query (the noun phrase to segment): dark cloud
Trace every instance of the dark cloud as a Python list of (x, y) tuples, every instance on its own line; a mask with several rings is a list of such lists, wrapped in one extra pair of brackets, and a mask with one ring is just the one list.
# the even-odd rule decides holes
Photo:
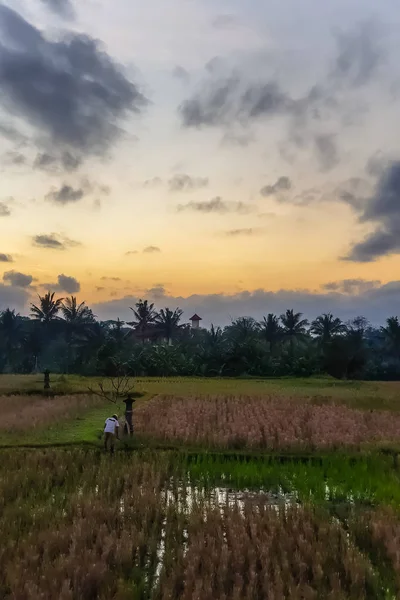
[(251, 236), (252, 236), (259, 232), (259, 231), (252, 228), (242, 228), (238, 229), (234, 229), (224, 232), (226, 236), (230, 237)]
[(316, 153), (320, 166), (321, 170), (326, 171), (330, 170), (338, 164), (339, 160), (339, 156), (334, 135), (330, 134), (324, 134), (322, 135), (317, 135), (314, 140)]
[(155, 246), (149, 246), (143, 249), (143, 253), (150, 254), (156, 253), (160, 253), (161, 251), (161, 249), (159, 247)]
[(15, 287), (26, 288), (30, 286), (33, 281), (33, 275), (24, 274), (13, 270), (12, 271), (8, 271), (3, 274), (3, 281), (8, 284)]
[(69, 19), (74, 18), (75, 12), (74, 14), (74, 10), (71, 0), (41, 0), (41, 2), (47, 6), (55, 13), (61, 16), (61, 17)]
[(0, 217), (7, 217), (11, 215), (11, 211), (8, 205), (4, 202), (0, 202)]
[(329, 282), (323, 285), (322, 288), (327, 291), (331, 291), (354, 295), (355, 294), (361, 294), (365, 292), (376, 288), (382, 285), (379, 280), (365, 280), (360, 278), (358, 279), (347, 279), (333, 282)]
[(365, 169), (367, 174), (375, 177), (381, 177), (390, 162), (390, 161), (382, 152), (378, 151), (368, 159)]
[(285, 176), (281, 176), (273, 185), (268, 185), (263, 187), (260, 191), (262, 196), (266, 197), (290, 190), (292, 186), (292, 183), (289, 177)]
[(0, 253), (0, 262), (10, 263), (14, 262), (12, 256), (4, 253)]
[(81, 246), (79, 242), (72, 240), (66, 237), (60, 236), (56, 234), (41, 234), (33, 237), (32, 242), (34, 246), (44, 248), (58, 250), (64, 250), (71, 247)]
[(0, 5), (0, 29), (2, 33), (2, 43), (0, 47), (0, 81), (1, 91), (0, 102), (6, 110), (34, 126), (46, 147), (53, 146), (83, 157), (95, 154), (104, 154), (119, 134), (118, 121), (130, 112), (140, 112), (148, 102), (136, 86), (126, 79), (120, 68), (96, 41), (87, 36), (73, 33), (58, 41), (47, 40), (40, 31), (11, 9)]
[(71, 294), (79, 292), (81, 288), (81, 286), (77, 279), (73, 277), (64, 275), (63, 273), (58, 276), (58, 287), (59, 291), (64, 291)]
[[(183, 321), (187, 321), (194, 311), (202, 317), (204, 326), (208, 326), (212, 323), (220, 325), (228, 325), (232, 319), (246, 314), (260, 320), (264, 316), (268, 306), (268, 311), (279, 315), (288, 308), (304, 313), (305, 317), (311, 320), (321, 313), (331, 312), (345, 321), (352, 319), (362, 314), (374, 325), (382, 325), (388, 316), (398, 314), (400, 303), (400, 281), (394, 281), (354, 294), (341, 293), (336, 291), (313, 292), (306, 290), (280, 290), (275, 292), (266, 290), (246, 291), (231, 295), (221, 293), (206, 295), (192, 295), (188, 297), (177, 297), (166, 295), (162, 298), (162, 305), (178, 306), (185, 311)], [(127, 296), (109, 302), (99, 303), (92, 308), (101, 319), (114, 319), (118, 317), (124, 320), (130, 320), (130, 308), (140, 298), (133, 296)]]
[[(21, 166), (26, 164), (27, 160), (25, 156), (21, 153), (17, 151), (10, 151), (5, 154), (4, 158), (4, 162), (7, 164), (17, 166)], [(1, 131), (0, 134), (1, 136)]]
[(196, 128), (230, 125), (238, 121), (244, 123), (257, 118), (277, 116), (281, 114), (293, 114), (296, 109), (297, 103), (289, 95), (282, 91), (278, 83), (274, 81), (268, 81), (264, 83), (247, 83), (237, 75), (222, 80), (218, 77), (212, 77), (202, 85), (201, 89), (191, 98), (183, 102), (179, 108), (179, 112), (184, 126)]
[(187, 192), (207, 187), (209, 183), (209, 179), (202, 177), (192, 177), (186, 174), (175, 174), (168, 182), (168, 187), (171, 192)]
[(47, 152), (37, 154), (33, 166), (36, 169), (53, 172), (61, 169), (70, 172), (77, 170), (82, 162), (82, 157), (75, 155), (68, 151), (65, 151), (60, 154), (51, 154)]
[(394, 161), (385, 170), (378, 181), (375, 192), (366, 203), (359, 220), (363, 223), (375, 223), (377, 228), (362, 241), (354, 245), (349, 254), (344, 259), (357, 262), (371, 262), (383, 256), (400, 253), (400, 161)]
[(385, 55), (382, 43), (382, 31), (380, 26), (376, 22), (370, 21), (366, 21), (361, 23), (354, 29), (344, 32), (337, 32), (335, 36), (338, 51), (333, 74), (334, 78), (342, 80), (347, 83), (356, 86), (364, 84), (370, 81), (383, 61)]
[(181, 204), (177, 206), (178, 212), (191, 211), (209, 214), (212, 213), (220, 214), (233, 213), (246, 214), (252, 211), (253, 207), (240, 202), (229, 202), (225, 201), (219, 196), (217, 196), (208, 201), (198, 202), (190, 202), (183, 205)]
[(173, 73), (173, 77), (183, 82), (184, 83), (188, 83), (190, 80), (190, 74), (186, 69), (179, 65), (177, 65), (173, 70), (172, 75)]
[(6, 285), (0, 283), (0, 311), (10, 308), (14, 309), (18, 312), (23, 312), (27, 307), (29, 301), (30, 295), (29, 288), (23, 288)]
[(46, 200), (56, 204), (62, 205), (66, 205), (71, 203), (75, 203), (83, 198), (85, 194), (83, 189), (75, 189), (68, 185), (64, 184), (61, 188), (57, 189), (52, 189), (46, 196)]
[(146, 295), (150, 296), (151, 298), (155, 300), (159, 300), (163, 299), (166, 295), (166, 289), (164, 285), (160, 284), (156, 284), (151, 288), (147, 290), (146, 291)]

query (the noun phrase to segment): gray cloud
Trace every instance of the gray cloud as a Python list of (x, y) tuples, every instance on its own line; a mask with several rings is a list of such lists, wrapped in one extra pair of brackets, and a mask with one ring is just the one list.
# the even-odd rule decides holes
[(52, 189), (46, 196), (46, 200), (60, 205), (64, 205), (77, 202), (83, 198), (85, 194), (83, 189), (75, 189), (68, 185), (64, 184), (61, 188), (57, 189)]
[(138, 254), (138, 251), (137, 250), (133, 250), (131, 251), (127, 251), (125, 254), (125, 256), (129, 256)]
[(58, 275), (58, 286), (60, 291), (64, 291), (71, 294), (79, 292), (81, 288), (80, 284), (76, 278), (62, 274)]
[(229, 14), (220, 14), (213, 20), (212, 25), (217, 29), (223, 29), (221, 30), (231, 29), (235, 27), (238, 23), (237, 17), (235, 15)]
[(325, 283), (322, 287), (324, 290), (329, 291), (338, 292), (352, 295), (365, 293), (367, 291), (377, 288), (381, 286), (381, 282), (378, 280), (366, 280), (360, 278), (356, 279), (347, 279), (339, 281)]
[(14, 262), (12, 256), (8, 254), (2, 253), (0, 253), (0, 262), (10, 263)]
[(245, 204), (241, 202), (229, 202), (225, 201), (219, 196), (217, 196), (208, 201), (198, 202), (190, 202), (183, 205), (181, 204), (177, 206), (177, 212), (191, 211), (209, 214), (212, 213), (224, 214), (229, 213), (233, 213), (246, 214), (253, 211), (254, 207)]
[(16, 287), (0, 283), (0, 311), (10, 308), (14, 309), (18, 312), (23, 312), (27, 307), (30, 295), (29, 289), (25, 288)]
[[(163, 305), (178, 306), (185, 311), (184, 322), (196, 311), (203, 319), (204, 326), (208, 326), (212, 323), (220, 325), (228, 325), (232, 319), (246, 314), (260, 320), (264, 316), (268, 306), (268, 311), (279, 315), (288, 308), (292, 308), (304, 314), (306, 318), (311, 319), (322, 313), (331, 312), (345, 321), (356, 317), (362, 313), (373, 325), (382, 325), (387, 317), (398, 314), (398, 308), (400, 304), (400, 281), (395, 281), (355, 294), (350, 294), (335, 292), (314, 292), (306, 290), (281, 290), (274, 292), (266, 290), (246, 291), (232, 295), (221, 294), (199, 295), (192, 295), (188, 297), (176, 297), (167, 295), (162, 298)], [(129, 308), (140, 298), (133, 296), (127, 296), (113, 301), (98, 304), (93, 307), (96, 314), (102, 319), (114, 319), (118, 317), (128, 321), (130, 314)]]
[(94, 40), (84, 35), (71, 33), (60, 41), (48, 41), (37, 28), (30, 24), (14, 11), (2, 5), (0, 9), (0, 29), (3, 35), (0, 47), (0, 84), (2, 91), (0, 99), (3, 108), (34, 126), (47, 147), (52, 144), (83, 156), (94, 154), (104, 154), (120, 133), (117, 122), (129, 112), (140, 112), (148, 102), (136, 86), (126, 79), (120, 68)]
[(153, 178), (146, 180), (143, 183), (143, 187), (146, 188), (152, 188), (160, 186), (163, 182), (161, 178), (159, 177), (153, 177)]
[(4, 202), (0, 202), (0, 217), (7, 217), (11, 215), (11, 211), (7, 204)]
[(69, 247), (73, 247), (80, 246), (80, 242), (75, 241), (63, 236), (60, 236), (56, 234), (40, 234), (42, 235), (37, 235), (32, 238), (32, 242), (34, 246), (44, 248), (58, 250), (64, 250)]
[(286, 176), (282, 176), (272, 185), (268, 185), (263, 187), (260, 191), (261, 195), (265, 197), (271, 196), (283, 191), (287, 191), (291, 189), (292, 185), (290, 178)]
[(229, 237), (252, 236), (254, 235), (260, 231), (253, 228), (241, 228), (239, 229), (234, 229), (224, 232), (225, 235)]
[(12, 270), (13, 271), (8, 271), (3, 274), (3, 281), (8, 284), (12, 286), (23, 288), (28, 288), (34, 280), (32, 275), (25, 274)]
[(179, 65), (177, 65), (173, 70), (172, 75), (173, 73), (173, 77), (183, 82), (184, 83), (188, 83), (190, 80), (190, 74), (186, 69)]
[(376, 223), (376, 229), (362, 241), (354, 245), (345, 260), (360, 262), (371, 262), (383, 256), (400, 253), (400, 161), (393, 161), (385, 170), (378, 181), (375, 192), (366, 204), (360, 217), (360, 221)]
[(374, 75), (384, 59), (384, 50), (381, 42), (382, 36), (382, 31), (380, 26), (375, 22), (371, 20), (360, 23), (356, 28), (349, 31), (337, 32), (335, 36), (338, 52), (333, 73), (334, 79), (340, 79), (349, 84), (357, 86), (367, 83)]
[[(10, 151), (5, 154), (4, 158), (4, 162), (11, 165), (18, 166), (25, 165), (27, 161), (26, 157), (21, 153), (17, 151)], [(1, 132), (0, 130), (0, 134), (1, 136)]]
[(47, 6), (55, 13), (61, 16), (61, 17), (70, 19), (74, 17), (74, 9), (71, 0), (41, 0), (41, 2)]
[(171, 192), (186, 192), (204, 188), (208, 186), (209, 182), (209, 178), (197, 177), (192, 177), (186, 174), (175, 174), (168, 182), (168, 187)]
[(321, 170), (326, 171), (330, 170), (339, 163), (339, 157), (334, 135), (330, 134), (316, 135), (314, 141), (318, 160), (320, 165)]
[(47, 152), (37, 154), (33, 166), (34, 168), (50, 172), (55, 172), (61, 169), (70, 172), (77, 170), (82, 162), (82, 157), (75, 155), (68, 151), (65, 151), (60, 154), (51, 154)]
[(143, 249), (143, 253), (149, 254), (156, 253), (160, 253), (161, 251), (161, 249), (159, 247), (155, 246), (148, 246)]
[(164, 285), (160, 284), (156, 284), (151, 288), (147, 290), (146, 291), (146, 295), (150, 296), (151, 298), (155, 300), (159, 300), (163, 299), (166, 295), (166, 289)]

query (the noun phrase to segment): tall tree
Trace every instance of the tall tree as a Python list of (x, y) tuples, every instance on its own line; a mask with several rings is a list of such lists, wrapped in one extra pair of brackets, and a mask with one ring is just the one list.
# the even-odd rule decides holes
[(282, 329), (279, 323), (279, 319), (275, 314), (269, 313), (266, 318), (265, 316), (260, 324), (260, 329), (262, 338), (268, 343), (270, 351), (273, 352), (277, 344), (282, 337)]
[(48, 324), (58, 318), (58, 315), (62, 305), (63, 298), (55, 299), (55, 293), (48, 293), (43, 296), (39, 296), (39, 305), (31, 304), (31, 314), (35, 320), (42, 322), (44, 324)]
[(14, 363), (13, 358), (18, 352), (18, 348), (22, 335), (22, 324), (20, 316), (13, 310), (6, 308), (0, 315), (0, 335), (2, 339), (2, 344), (5, 352), (4, 363), (9, 369)]
[(236, 343), (241, 343), (253, 341), (258, 338), (259, 330), (259, 325), (255, 319), (251, 317), (240, 317), (232, 321), (231, 325), (230, 325), (225, 328), (225, 335), (227, 339)]
[(94, 316), (92, 310), (88, 307), (87, 307), (85, 301), (78, 304), (76, 296), (71, 296), (62, 301), (60, 308), (64, 319), (69, 325), (79, 329), (94, 322)]
[(288, 309), (285, 313), (281, 315), (282, 331), (283, 337), (289, 341), (291, 358), (293, 358), (294, 346), (295, 341), (301, 340), (305, 338), (307, 332), (308, 320), (302, 318), (302, 313), (295, 313), (292, 309)]
[(135, 308), (130, 307), (133, 313), (135, 318), (132, 322), (128, 322), (128, 326), (129, 325), (135, 328), (142, 340), (143, 345), (145, 343), (146, 335), (149, 325), (154, 324), (157, 317), (157, 313), (152, 302), (149, 304), (147, 300), (144, 301), (140, 300), (136, 303)]
[(387, 346), (390, 353), (392, 353), (396, 359), (400, 359), (400, 325), (398, 317), (391, 317), (386, 320), (386, 326), (381, 328), (381, 333), (382, 333)]
[(332, 313), (324, 313), (316, 318), (311, 324), (310, 332), (316, 337), (324, 344), (328, 343), (334, 336), (339, 335), (346, 332), (346, 327), (344, 323), (338, 318), (333, 317)]
[(183, 313), (182, 309), (176, 308), (173, 312), (170, 308), (160, 309), (160, 313), (156, 316), (155, 321), (167, 341), (168, 345), (172, 345), (172, 340), (175, 335), (182, 327), (180, 323)]

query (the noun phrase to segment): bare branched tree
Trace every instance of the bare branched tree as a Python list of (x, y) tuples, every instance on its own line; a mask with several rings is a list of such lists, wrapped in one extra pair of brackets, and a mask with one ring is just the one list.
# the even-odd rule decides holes
[(122, 399), (133, 393), (135, 386), (134, 379), (127, 374), (126, 363), (120, 363), (117, 359), (113, 359), (117, 375), (114, 377), (109, 378), (98, 383), (96, 387), (88, 387), (89, 392), (104, 399), (117, 406)]

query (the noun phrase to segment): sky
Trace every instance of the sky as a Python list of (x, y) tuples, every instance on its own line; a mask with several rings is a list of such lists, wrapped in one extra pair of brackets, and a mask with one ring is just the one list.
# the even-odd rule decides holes
[(397, 312), (400, 299), (400, 71), (397, 58), (400, 50), (400, 7), (397, 0), (285, 0), (169, 0), (112, 0), (2, 0), (0, 14), (0, 310), (10, 306), (27, 315), (30, 303), (49, 289), (61, 297), (72, 294), (89, 304), (100, 319), (129, 318), (130, 308), (140, 298), (148, 298), (159, 307), (184, 308), (186, 321), (196, 311), (206, 324), (226, 325), (240, 314), (260, 318), (270, 312), (282, 313), (290, 307), (310, 318), (328, 310), (347, 320), (362, 313), (376, 325)]

